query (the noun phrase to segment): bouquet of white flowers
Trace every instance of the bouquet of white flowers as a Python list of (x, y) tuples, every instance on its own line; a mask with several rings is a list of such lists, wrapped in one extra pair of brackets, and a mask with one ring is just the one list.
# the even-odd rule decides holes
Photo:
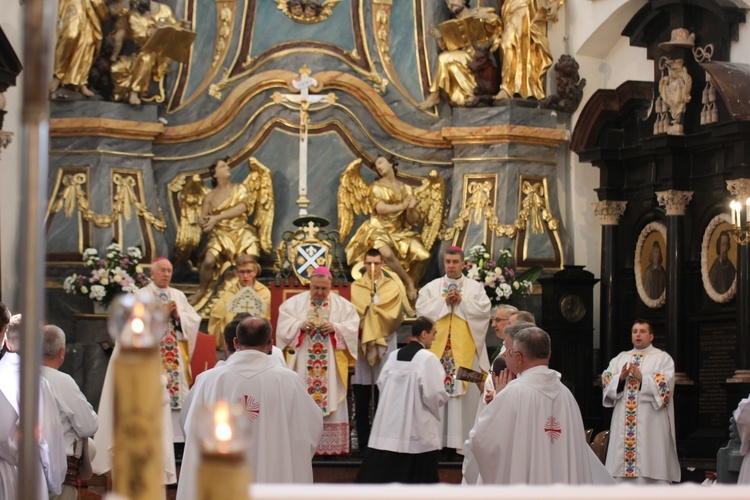
[(465, 258), (465, 264), (463, 270), (464, 275), (483, 284), (487, 295), (490, 299), (493, 307), (503, 303), (507, 303), (531, 294), (534, 282), (542, 273), (544, 267), (537, 265), (517, 274), (513, 266), (513, 255), (509, 249), (501, 249), (496, 260), (492, 260), (487, 247), (483, 243), (471, 248)]
[(142, 253), (140, 247), (128, 247), (125, 254), (118, 243), (114, 242), (106, 247), (104, 256), (100, 257), (96, 248), (87, 248), (83, 254), (83, 264), (90, 270), (88, 274), (73, 274), (65, 279), (63, 286), (64, 290), (68, 293), (86, 296), (95, 302), (99, 302), (106, 307), (119, 293), (132, 293), (148, 283), (148, 279), (141, 266)]

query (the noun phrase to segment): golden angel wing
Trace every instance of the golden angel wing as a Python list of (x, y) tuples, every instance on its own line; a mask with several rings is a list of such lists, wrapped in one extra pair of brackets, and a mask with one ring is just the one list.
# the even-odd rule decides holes
[(210, 190), (206, 187), (198, 174), (190, 176), (186, 176), (186, 181), (182, 189), (179, 197), (180, 201), (180, 217), (175, 244), (175, 264), (188, 261), (200, 243), (202, 232), (199, 222), (199, 218), (201, 213), (201, 208), (206, 195)]
[(341, 175), (337, 197), (338, 211), (338, 230), (340, 234), (339, 242), (343, 242), (349, 234), (352, 228), (355, 215), (369, 214), (370, 210), (367, 201), (368, 189), (368, 185), (362, 177), (360, 171), (362, 160), (359, 158), (350, 163)]
[(440, 231), (442, 223), (446, 187), (444, 179), (434, 170), (429, 173), (428, 178), (423, 181), (421, 186), (413, 191), (418, 200), (416, 210), (424, 222), (421, 235), (423, 243), (428, 251), (431, 249)]
[(323, 18), (330, 16), (332, 13), (333, 8), (341, 2), (341, 0), (326, 0), (322, 5), (322, 10), (320, 16), (326, 16)]
[(288, 5), (287, 0), (274, 0), (276, 1), (278, 10), (282, 11), (285, 15), (289, 15), (290, 13), (288, 9)]
[(271, 171), (252, 156), (248, 161), (250, 172), (243, 182), (247, 191), (247, 203), (248, 213), (254, 216), (252, 224), (257, 228), (260, 247), (265, 254), (273, 252), (271, 235), (275, 213), (275, 203)]

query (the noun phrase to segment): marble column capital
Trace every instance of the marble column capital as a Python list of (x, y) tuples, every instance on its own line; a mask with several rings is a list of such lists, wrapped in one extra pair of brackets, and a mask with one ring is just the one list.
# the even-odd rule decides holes
[(731, 193), (733, 199), (740, 201), (740, 203), (744, 205), (744, 201), (748, 198), (750, 198), (750, 179), (742, 178), (741, 179), (729, 180), (726, 181), (727, 186), (727, 190)]
[(659, 205), (666, 208), (666, 216), (681, 216), (685, 215), (685, 211), (687, 206), (692, 199), (694, 192), (690, 191), (667, 190), (656, 192), (657, 198)]
[(601, 225), (605, 226), (608, 225), (619, 225), (619, 220), (625, 212), (627, 201), (620, 201), (604, 200), (592, 204), (595, 215), (599, 217)]

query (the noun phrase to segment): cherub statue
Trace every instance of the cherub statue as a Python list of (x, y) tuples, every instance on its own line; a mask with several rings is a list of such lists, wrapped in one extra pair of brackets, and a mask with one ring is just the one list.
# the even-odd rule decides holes
[(103, 37), (101, 22), (107, 18), (108, 10), (104, 0), (60, 0), (58, 7), (57, 38), (54, 56), (54, 76), (49, 88), (52, 95), (62, 86), (69, 87), (86, 97), (94, 97), (94, 93), (88, 88), (88, 81), (89, 73), (100, 49)]
[[(422, 277), (433, 245), (441, 227), (446, 184), (436, 171), (432, 171), (419, 188), (413, 189), (397, 178), (397, 161), (380, 155), (375, 162), (375, 168), (380, 177), (368, 186), (360, 173), (362, 162), (360, 158), (350, 163), (340, 177), (340, 184), (338, 192), (338, 207), (340, 242), (344, 241), (351, 231), (355, 215), (368, 214), (371, 218), (362, 224), (346, 246), (345, 251), (348, 264), (354, 268), (364, 261), (364, 255), (368, 249), (375, 248), (379, 250), (387, 266), (399, 276), (405, 285), (409, 299), (414, 302), (417, 292), (416, 285)], [(423, 220), (425, 221), (421, 234), (411, 229)]]
[(286, 16), (299, 23), (307, 24), (318, 23), (328, 18), (333, 13), (333, 8), (341, 2), (341, 0), (326, 0), (321, 2), (320, 0), (275, 0), (277, 4), (277, 8), (283, 12)]
[[(209, 290), (215, 288), (220, 276), (233, 264), (239, 255), (248, 254), (257, 257), (261, 250), (269, 254), (272, 250), (271, 233), (274, 216), (274, 196), (271, 171), (254, 158), (249, 159), (250, 174), (240, 183), (232, 183), (228, 157), (215, 162), (209, 169), (212, 180), (213, 190), (206, 188), (198, 175), (193, 175), (184, 185), (181, 195), (181, 215), (175, 247), (175, 257), (177, 262), (187, 260), (200, 243), (202, 233), (207, 233), (207, 241), (199, 268), (200, 288), (189, 300), (193, 306), (203, 306), (209, 297)], [(248, 222), (248, 217), (255, 214), (252, 226)]]
[[(184, 62), (196, 33), (187, 30), (190, 26), (188, 21), (179, 22), (175, 19), (169, 6), (150, 0), (131, 0), (131, 9), (121, 14), (126, 17), (126, 24), (121, 20), (115, 23), (113, 37), (115, 47), (111, 56), (112, 61), (111, 70), (114, 87), (113, 95), (116, 101), (127, 101), (132, 105), (139, 105), (148, 92), (151, 82), (161, 82), (166, 76), (170, 59), (178, 60)], [(119, 52), (125, 35), (125, 29), (138, 48), (137, 52), (132, 55), (121, 56)]]

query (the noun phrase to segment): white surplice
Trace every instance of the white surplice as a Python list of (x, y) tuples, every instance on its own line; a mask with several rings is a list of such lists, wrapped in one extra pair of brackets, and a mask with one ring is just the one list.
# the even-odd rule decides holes
[[(613, 477), (641, 477), (662, 481), (679, 482), (681, 473), (676, 449), (673, 396), (675, 380), (673, 359), (665, 352), (651, 345), (647, 349), (625, 351), (612, 359), (607, 369), (602, 375), (604, 407), (614, 407), (611, 424), (606, 466)], [(639, 363), (643, 379), (639, 389), (629, 389), (627, 378), (621, 391), (617, 390), (622, 367), (627, 363)]]
[[(191, 392), (193, 396), (186, 422), (187, 437), (177, 494), (179, 500), (193, 500), (197, 487), (196, 481), (200, 447), (198, 437), (196, 411), (201, 407), (220, 400), (241, 405), (251, 424), (248, 456), (253, 472), (253, 483), (312, 483), (312, 459), (322, 435), (323, 424), (321, 411), (309, 396), (305, 387), (294, 372), (279, 366), (272, 356), (253, 350), (243, 350), (233, 354), (224, 365), (202, 373)], [(217, 488), (222, 480), (217, 478)]]
[(741, 443), (740, 451), (744, 456), (738, 479), (738, 484), (750, 484), (750, 397), (742, 400), (733, 414), (736, 422)]
[[(117, 344), (110, 359), (103, 384), (99, 407), (99, 428), (94, 437), (97, 453), (92, 463), (92, 469), (95, 474), (104, 474), (112, 468), (113, 449), (114, 445), (113, 436), (114, 401), (112, 372), (113, 362), (119, 354), (119, 344)], [(180, 328), (177, 332), (178, 340), (187, 339), (189, 347), (189, 355), (192, 356), (201, 319), (189, 303), (183, 292), (170, 287), (161, 289), (151, 283), (136, 292), (136, 296), (143, 301), (145, 297), (155, 298), (155, 294), (162, 292), (175, 302), (180, 320)], [(164, 473), (162, 478), (163, 484), (171, 484), (177, 481), (174, 451), (174, 437), (176, 432), (181, 432), (179, 425), (179, 410), (172, 411), (170, 404), (168, 392), (165, 387), (166, 404), (164, 407), (162, 440), (163, 460)], [(188, 392), (188, 385), (184, 367), (181, 362), (180, 371), (181, 403)]]
[(12, 499), (16, 498), (16, 467), (18, 460), (18, 444), (16, 440), (18, 429), (18, 415), (13, 406), (7, 399), (2, 391), (0, 391), (0, 498), (5, 499)]
[(420, 349), (410, 361), (398, 361), (399, 350), (393, 352), (389, 355), (377, 381), (380, 397), (368, 445), (369, 448), (400, 453), (418, 454), (441, 449), (441, 436), (442, 432), (441, 419), (441, 407), (445, 405), (449, 398), (445, 390), (443, 382), (444, 373), (439, 361), (435, 355), (426, 349)]
[[(56, 494), (60, 493), (67, 469), (67, 461), (62, 427), (60, 423), (54, 396), (49, 383), (44, 377), (40, 377), (39, 420), (39, 433), (38, 440), (40, 456), (39, 475), (46, 480), (42, 483), (44, 497), (47, 498), (46, 490)], [(0, 388), (8, 402), (12, 405), (15, 412), (20, 416), (20, 376), (21, 360), (19, 355), (8, 351), (0, 361)]]
[[(467, 368), (488, 373), (490, 369), (486, 346), (486, 338), (490, 316), (491, 303), (480, 283), (464, 276), (455, 280), (444, 276), (432, 281), (420, 289), (416, 305), (416, 316), (424, 316), (436, 322), (452, 313), (467, 322), (475, 347), (473, 365)], [(461, 450), (470, 430), (474, 424), (481, 394), (475, 384), (468, 384), (466, 388), (463, 383), (457, 383), (455, 394), (444, 407), (443, 418), (443, 446)], [(460, 283), (462, 300), (453, 310), (446, 303), (443, 291), (445, 283)]]
[(483, 484), (588, 484), (593, 482), (588, 448), (579, 407), (571, 393), (560, 381), (556, 372), (543, 365), (526, 370), (497, 394), (480, 415), (476, 425), (471, 431), (467, 446), (475, 458)]
[(288, 361), (289, 368), (296, 372), (304, 385), (309, 387), (314, 384), (325, 383), (327, 390), (322, 408), (324, 417), (324, 433), (318, 453), (325, 454), (348, 453), (349, 426), (348, 413), (346, 402), (347, 389), (345, 380), (342, 376), (343, 367), (338, 366), (335, 354), (336, 350), (345, 351), (350, 359), (357, 360), (358, 331), (360, 319), (355, 307), (347, 300), (334, 293), (329, 294), (329, 320), (334, 326), (336, 335), (326, 335), (322, 342), (323, 349), (327, 351), (327, 364), (324, 377), (320, 376), (322, 370), (308, 357), (309, 335), (300, 329), (301, 323), (307, 320), (311, 301), (309, 291), (294, 295), (280, 305), (276, 331), (276, 344), (281, 349), (288, 347), (294, 350)]
[(49, 382), (53, 393), (59, 414), (59, 418), (63, 428), (65, 447), (67, 456), (81, 457), (83, 448), (83, 440), (93, 436), (98, 428), (98, 420), (93, 408), (72, 377), (65, 373), (47, 366), (41, 366), (41, 373)]

